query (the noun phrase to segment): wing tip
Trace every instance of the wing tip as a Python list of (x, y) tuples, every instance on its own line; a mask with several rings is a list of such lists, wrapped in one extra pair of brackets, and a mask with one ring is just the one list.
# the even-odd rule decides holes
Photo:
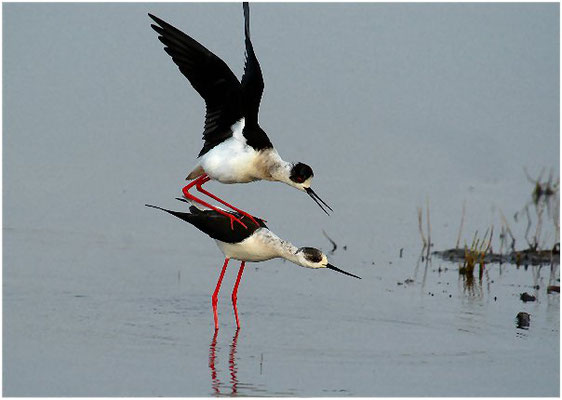
[(154, 21), (160, 25), (162, 21), (161, 19), (150, 13), (148, 13), (148, 16)]
[(148, 15), (156, 24), (153, 23), (150, 25), (152, 29), (158, 33), (159, 35), (163, 35), (164, 33), (164, 28), (167, 24), (164, 21), (150, 13), (148, 13)]
[(249, 24), (250, 16), (249, 7), (249, 3), (247, 2), (243, 2), (243, 9), (245, 24), (245, 34), (248, 40), (250, 37), (250, 29)]

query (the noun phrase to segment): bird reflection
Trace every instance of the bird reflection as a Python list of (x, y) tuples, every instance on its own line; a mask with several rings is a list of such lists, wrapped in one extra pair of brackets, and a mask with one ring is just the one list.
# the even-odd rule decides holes
[(238, 382), (237, 375), (238, 369), (236, 363), (236, 349), (239, 331), (239, 329), (237, 329), (231, 343), (229, 357), (229, 367), (231, 378), (232, 389), (231, 394), (237, 394), (237, 389)]
[(215, 365), (216, 357), (216, 346), (218, 330), (215, 330), (210, 347), (209, 356), (209, 366), (211, 370), (212, 389), (215, 395), (220, 394), (220, 382), (217, 377), (217, 373)]
[[(209, 353), (209, 367), (211, 371), (211, 379), (212, 393), (215, 395), (224, 395), (221, 391), (222, 384), (218, 377), (218, 373), (216, 367), (217, 340), (218, 330), (216, 330), (211, 341)], [(234, 335), (230, 346), (229, 359), (230, 381), (230, 395), (232, 396), (237, 394), (238, 379), (237, 376), (238, 368), (236, 362), (236, 351), (239, 332), (238, 328)]]

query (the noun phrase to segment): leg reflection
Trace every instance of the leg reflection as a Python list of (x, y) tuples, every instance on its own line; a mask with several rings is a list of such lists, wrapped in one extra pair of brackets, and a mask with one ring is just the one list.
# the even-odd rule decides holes
[(239, 333), (239, 329), (237, 329), (234, 336), (230, 347), (229, 362), (229, 367), (231, 378), (231, 382), (230, 380), (232, 386), (231, 391), (231, 395), (237, 394), (237, 387), (238, 383), (237, 374), (238, 371), (236, 363), (236, 350), (238, 337)]
[[(215, 395), (222, 395), (221, 390), (222, 385), (218, 376), (216, 365), (217, 359), (217, 341), (218, 329), (214, 334), (209, 349), (209, 367), (211, 371), (211, 381), (212, 393)], [(238, 377), (237, 379), (238, 368), (236, 362), (236, 353), (239, 329), (237, 329), (232, 339), (232, 342), (230, 346), (229, 359), (229, 363), (231, 390), (230, 395), (237, 395)]]
[(216, 350), (217, 338), (218, 330), (215, 330), (210, 347), (209, 356), (209, 367), (211, 370), (211, 374), (212, 390), (215, 395), (220, 395), (220, 381), (217, 377), (217, 371), (215, 366), (216, 358)]

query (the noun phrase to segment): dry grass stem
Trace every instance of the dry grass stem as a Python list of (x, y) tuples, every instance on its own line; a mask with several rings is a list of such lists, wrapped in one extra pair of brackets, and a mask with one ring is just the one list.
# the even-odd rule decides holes
[(466, 205), (466, 200), (464, 200), (463, 203), (461, 220), (455, 248), (458, 250), (461, 237), (464, 222)]

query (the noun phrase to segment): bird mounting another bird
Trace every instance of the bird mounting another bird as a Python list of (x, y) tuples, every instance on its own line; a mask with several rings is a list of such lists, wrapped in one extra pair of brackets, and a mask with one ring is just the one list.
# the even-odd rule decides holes
[(195, 186), (197, 190), (249, 219), (256, 226), (260, 226), (256, 218), (203, 189), (202, 185), (210, 180), (215, 180), (225, 184), (242, 183), (263, 180), (282, 182), (307, 193), (319, 206), (328, 215), (326, 208), (333, 211), (310, 187), (314, 174), (311, 167), (301, 162), (291, 163), (283, 160), (258, 122), (258, 113), (264, 85), (261, 69), (253, 48), (250, 36), (250, 25), (249, 4), (243, 3), (246, 58), (244, 72), (240, 83), (226, 63), (192, 38), (156, 16), (148, 14), (155, 23), (150, 26), (159, 34), (158, 38), (165, 45), (164, 49), (170, 56), (181, 72), (205, 101), (206, 112), (203, 136), (204, 144), (198, 156), (199, 160), (187, 177), (191, 182), (181, 190), (186, 198), (218, 212), (230, 219), (232, 230), (234, 221), (247, 229), (247, 225), (241, 219), (200, 199), (188, 191)]
[[(152, 14), (148, 14), (155, 23), (150, 26), (159, 34), (158, 38), (181, 72), (205, 101), (206, 112), (203, 136), (204, 144), (198, 156), (198, 162), (186, 178), (192, 181), (182, 189), (185, 199), (177, 199), (190, 203), (190, 212), (174, 211), (151, 205), (146, 206), (165, 211), (193, 225), (214, 239), (225, 257), (224, 263), (212, 297), (215, 330), (219, 330), (217, 308), (218, 294), (230, 259), (242, 261), (232, 294), (232, 300), (237, 327), (240, 327), (237, 306), (237, 294), (246, 261), (258, 262), (281, 257), (301, 266), (316, 269), (327, 268), (360, 279), (355, 275), (333, 266), (319, 249), (308, 247), (299, 248), (281, 239), (268, 229), (263, 220), (235, 207), (201, 187), (211, 179), (228, 184), (265, 180), (282, 182), (307, 193), (327, 215), (332, 209), (310, 187), (314, 174), (311, 167), (301, 162), (290, 163), (283, 160), (258, 122), (258, 113), (264, 86), (261, 69), (251, 42), (249, 4), (243, 2), (245, 46), (246, 54), (244, 73), (240, 82), (223, 61), (191, 37)], [(189, 192), (193, 188), (234, 211), (229, 211), (210, 204)]]

